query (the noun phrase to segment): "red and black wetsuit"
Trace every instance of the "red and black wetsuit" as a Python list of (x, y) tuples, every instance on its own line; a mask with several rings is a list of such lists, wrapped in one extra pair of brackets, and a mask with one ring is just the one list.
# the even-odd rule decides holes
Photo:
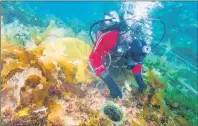
[[(89, 60), (90, 64), (94, 70), (96, 75), (101, 77), (101, 78), (108, 86), (110, 90), (110, 93), (112, 97), (122, 97), (122, 94), (119, 88), (112, 79), (108, 72), (107, 73), (106, 68), (103, 63), (103, 57), (104, 57), (116, 47), (119, 42), (122, 38), (122, 36), (120, 36), (120, 33), (123, 27), (123, 26), (119, 25), (116, 25), (107, 29), (103, 30), (97, 32), (96, 41), (94, 45), (93, 49), (89, 57)], [(129, 67), (131, 67), (132, 74), (134, 75), (139, 86), (139, 89), (142, 90), (145, 88), (146, 88), (141, 75), (142, 68), (142, 64), (135, 64)], [(144, 58), (144, 54), (141, 53), (142, 48), (140, 46), (140, 50), (138, 47), (137, 42), (133, 42), (132, 48), (131, 48), (129, 52), (131, 52), (129, 56), (132, 57), (133, 60), (131, 61), (136, 62), (136, 61), (139, 62), (143, 59), (138, 59), (143, 56)]]

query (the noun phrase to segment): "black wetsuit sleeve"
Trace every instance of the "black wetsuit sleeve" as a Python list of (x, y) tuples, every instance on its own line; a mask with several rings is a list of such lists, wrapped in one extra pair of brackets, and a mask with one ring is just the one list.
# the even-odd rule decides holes
[(134, 76), (139, 88), (139, 91), (142, 92), (147, 88), (147, 86), (144, 82), (143, 77), (142, 79), (142, 74), (140, 73), (136, 73)]

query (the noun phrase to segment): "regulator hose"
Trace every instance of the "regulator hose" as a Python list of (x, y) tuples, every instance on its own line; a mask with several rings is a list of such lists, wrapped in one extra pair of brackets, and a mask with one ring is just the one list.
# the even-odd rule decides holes
[(110, 19), (103, 19), (96, 22), (91, 25), (89, 32), (89, 34), (93, 44), (94, 44), (94, 40), (92, 36), (92, 30), (94, 26), (100, 23), (102, 23), (106, 21), (111, 21), (116, 18), (112, 18)]
[[(163, 25), (163, 30), (164, 28), (163, 32), (164, 31), (162, 36), (158, 43), (156, 43), (156, 44), (152, 46), (154, 48), (158, 46), (160, 44), (164, 37), (166, 32), (166, 26), (164, 22), (160, 19), (148, 18), (144, 18), (141, 20), (136, 20), (135, 23), (130, 27), (132, 28), (127, 29), (124, 33), (120, 34), (122, 35), (133, 29), (133, 26), (138, 22), (142, 23), (143, 20), (158, 21), (162, 23)], [(90, 37), (92, 41), (93, 44), (94, 42), (94, 40), (91, 33), (94, 26), (100, 23), (107, 21), (111, 21), (116, 18), (111, 18), (113, 19), (106, 19), (100, 20), (91, 25), (89, 33)], [(123, 22), (127, 20), (132, 20), (132, 18), (130, 18), (128, 19), (122, 20), (121, 22), (117, 22), (119, 23)]]

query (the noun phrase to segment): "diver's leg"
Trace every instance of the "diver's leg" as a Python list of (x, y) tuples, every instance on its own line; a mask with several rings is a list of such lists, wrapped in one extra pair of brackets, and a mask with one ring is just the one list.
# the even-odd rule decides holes
[(109, 87), (111, 97), (113, 97), (114, 98), (120, 96), (118, 97), (122, 98), (122, 94), (118, 86), (113, 80), (112, 78), (107, 71), (105, 66), (102, 63), (102, 58), (92, 54), (91, 56), (90, 54), (90, 63), (95, 71), (95, 74), (101, 78), (106, 85), (107, 83), (108, 89)]
[(140, 64), (137, 65), (132, 68), (132, 73), (134, 76), (137, 83), (139, 87), (139, 91), (142, 92), (145, 90), (146, 90), (147, 86), (144, 82), (142, 76), (141, 72), (142, 70), (142, 65)]
[(102, 57), (107, 55), (108, 53), (115, 45), (118, 39), (119, 32), (117, 31), (112, 31), (114, 32), (109, 32), (103, 35), (103, 37), (98, 39), (98, 41), (93, 49), (91, 55), (90, 53), (89, 60), (90, 64), (94, 70), (96, 75), (100, 77), (107, 85), (110, 91), (111, 96), (114, 97), (114, 98), (119, 96), (121, 99), (122, 95), (122, 94), (118, 86), (113, 80), (111, 76), (107, 72), (106, 68), (103, 64)]
[(122, 94), (118, 86), (113, 80), (112, 78), (106, 70), (105, 72), (103, 72), (100, 76), (100, 77), (104, 82), (105, 83), (106, 83), (110, 91), (110, 93), (111, 97), (115, 98), (119, 96), (121, 98), (122, 98)]

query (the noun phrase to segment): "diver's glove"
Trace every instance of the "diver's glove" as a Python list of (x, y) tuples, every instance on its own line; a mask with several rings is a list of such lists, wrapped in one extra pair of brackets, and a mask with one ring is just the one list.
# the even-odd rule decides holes
[(144, 92), (145, 89), (146, 91), (147, 85), (144, 83), (141, 73), (136, 73), (134, 76), (137, 83), (138, 83), (139, 89), (139, 90), (141, 93)]
[(119, 96), (121, 98), (122, 98), (122, 94), (121, 91), (118, 86), (113, 80), (112, 78), (106, 70), (105, 72), (103, 72), (100, 76), (100, 77), (104, 82), (105, 83), (106, 83), (110, 91), (110, 94), (112, 98), (117, 98)]

